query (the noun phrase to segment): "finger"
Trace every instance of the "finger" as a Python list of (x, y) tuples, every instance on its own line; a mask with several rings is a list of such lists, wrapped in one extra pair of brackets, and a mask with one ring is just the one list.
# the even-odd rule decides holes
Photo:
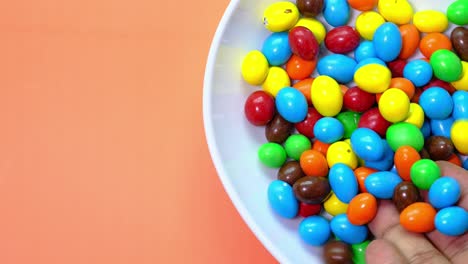
[(376, 239), (370, 243), (366, 250), (366, 264), (404, 264), (408, 262), (406, 260), (399, 251), (394, 245), (387, 241), (382, 239)]
[[(458, 237), (446, 236), (437, 231), (434, 231), (427, 234), (427, 236), (438, 249), (444, 254), (454, 263), (464, 263), (467, 258), (468, 260), (468, 233), (462, 236)], [(459, 182), (461, 189), (462, 194), (460, 199), (458, 205), (467, 209), (468, 207), (468, 172), (462, 168), (445, 161), (436, 161), (441, 169), (442, 175), (451, 177), (455, 178)]]
[(391, 201), (383, 200), (380, 204), (376, 218), (368, 225), (373, 234), (379, 239), (383, 239), (393, 244), (401, 253), (408, 262), (413, 264), (422, 263), (426, 264), (431, 263), (441, 263), (439, 264), (449, 263), (449, 261), (428, 241), (424, 235), (410, 232), (404, 229), (399, 222), (399, 214)]

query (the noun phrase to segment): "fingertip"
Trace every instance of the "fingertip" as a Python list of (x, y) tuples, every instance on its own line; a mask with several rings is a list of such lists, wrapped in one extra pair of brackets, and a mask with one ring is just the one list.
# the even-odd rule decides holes
[(388, 229), (395, 225), (399, 224), (399, 214), (397, 210), (392, 201), (388, 200), (381, 200), (378, 209), (378, 211), (373, 221), (368, 224), (369, 228), (372, 233), (377, 238), (381, 238), (387, 229)]
[(395, 246), (389, 242), (385, 240), (381, 239), (377, 239), (372, 241), (369, 245), (366, 250), (366, 263), (371, 264), (383, 264), (383, 263), (387, 264), (406, 263), (405, 259)]

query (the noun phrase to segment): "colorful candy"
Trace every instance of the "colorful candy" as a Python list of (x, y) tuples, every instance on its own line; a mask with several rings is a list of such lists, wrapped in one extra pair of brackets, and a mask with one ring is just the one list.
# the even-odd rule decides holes
[(438, 209), (448, 207), (453, 205), (457, 202), (461, 195), (461, 189), (459, 184), (457, 180), (451, 177), (441, 177), (434, 182), (431, 186), (428, 193), (428, 198), (430, 203), (433, 207)]
[(365, 186), (368, 192), (377, 198), (382, 199), (392, 199), (394, 191), (397, 185), (402, 181), (400, 177), (396, 174), (391, 172), (385, 171), (379, 171), (381, 172), (376, 172), (369, 175), (365, 180)]
[(391, 0), (379, 0), (378, 5), (378, 11), (387, 21), (395, 23), (400, 25), (409, 23), (413, 17), (413, 9), (409, 2), (405, 0), (397, 0), (399, 1)]
[(296, 5), (290, 2), (284, 1), (281, 2), (273, 3), (265, 9), (263, 17), (263, 23), (265, 27), (269, 30), (273, 32), (281, 32), (286, 31), (290, 29), (295, 25), (299, 18), (300, 13)]
[(277, 114), (273, 119), (273, 120), (268, 123), (265, 128), (265, 136), (268, 141), (280, 144), (284, 142), (291, 134), (293, 129), (294, 129), (294, 125), (283, 118), (281, 115)]
[(288, 183), (279, 180), (275, 180), (270, 183), (268, 190), (268, 200), (271, 207), (275, 212), (282, 217), (287, 218), (293, 218), (297, 216), (298, 211), (299, 207), (292, 188)]
[(261, 91), (254, 91), (247, 99), (244, 108), (245, 115), (248, 121), (252, 124), (256, 126), (263, 126), (267, 124), (273, 117), (275, 113), (275, 105), (273, 97), (265, 92)]
[(303, 241), (310, 245), (315, 246), (320, 246), (326, 243), (331, 235), (329, 222), (322, 216), (310, 216), (301, 221), (299, 225), (299, 235)]
[(242, 63), (241, 72), (243, 79), (248, 83), (252, 85), (261, 85), (266, 79), (269, 72), (269, 66), (268, 62), (266, 58), (260, 51), (255, 50), (248, 53), (244, 59)]
[(417, 202), (410, 205), (403, 210), (400, 215), (400, 224), (406, 229), (412, 232), (420, 233), (424, 233), (432, 231), (435, 229), (434, 222), (436, 211), (430, 204), (422, 202)]
[(441, 49), (443, 50), (438, 50), (433, 53), (430, 59), (430, 62), (433, 69), (434, 75), (439, 79), (447, 82), (451, 82), (458, 81), (462, 76), (462, 66), (461, 62), (459, 58), (456, 54), (451, 51)]
[(329, 197), (331, 189), (327, 178), (321, 177), (311, 176), (307, 176), (301, 178), (294, 183), (293, 187), (294, 193), (296, 198), (300, 201), (304, 203), (311, 204), (320, 204)]
[(328, 168), (327, 161), (323, 153), (313, 149), (310, 149), (305, 151), (301, 154), (300, 161), (300, 167), (304, 173), (308, 176), (326, 177), (328, 174)]
[(322, 57), (317, 64), (317, 70), (320, 75), (325, 75), (330, 77), (334, 79), (340, 83), (350, 83), (353, 79), (355, 68), (357, 64), (355, 60), (347, 56), (340, 54), (332, 54)]
[(346, 165), (341, 163), (337, 163), (331, 167), (328, 175), (331, 188), (340, 201), (345, 203), (349, 203), (353, 197), (357, 195), (358, 191), (358, 184), (352, 169)]
[(448, 6), (447, 11), (447, 17), (449, 21), (457, 25), (467, 25), (468, 23), (468, 4), (466, 0), (457, 0)]
[(379, 27), (384, 23), (385, 23), (385, 19), (378, 13), (373, 11), (362, 12), (357, 18), (356, 21), (356, 29), (362, 38), (366, 39), (367, 40), (372, 40), (376, 30)]
[(347, 0), (325, 0), (325, 4), (324, 8), (323, 13), (324, 18), (327, 23), (334, 27), (343, 26), (347, 24), (350, 17), (350, 9)]
[(306, 118), (308, 110), (308, 106), (307, 101), (303, 95), (300, 91), (292, 87), (285, 87), (279, 91), (276, 97), (276, 107), (280, 115), (290, 122), (293, 123), (301, 122)]
[(299, 10), (302, 15), (306, 17), (314, 17), (321, 13), (323, 9), (324, 4), (324, 0), (297, 0), (296, 3)]
[(349, 221), (355, 225), (363, 225), (368, 223), (372, 221), (377, 213), (377, 201), (375, 197), (371, 194), (367, 193), (361, 193), (354, 197), (350, 202), (346, 213)]
[(329, 116), (329, 117), (337, 115), (341, 110), (343, 103), (343, 95), (341, 91), (340, 87), (336, 81), (330, 77), (326, 76), (318, 76), (314, 81), (311, 88), (311, 96), (312, 102), (315, 107), (320, 114), (324, 116)]
[(353, 253), (349, 245), (341, 241), (334, 241), (332, 240), (325, 244), (323, 251), (323, 257), (326, 263), (337, 263), (350, 264), (352, 263)]
[(420, 11), (415, 13), (413, 19), (413, 24), (417, 27), (420, 32), (429, 33), (440, 32), (444, 32), (448, 27), (448, 20), (444, 13), (439, 11), (429, 10)]
[(379, 110), (382, 115), (386, 120), (390, 122), (395, 123), (405, 120), (408, 116), (409, 113), (410, 101), (408, 97), (402, 90), (395, 88), (391, 88), (383, 92), (378, 104)]
[(468, 214), (467, 210), (458, 206), (454, 206), (452, 207), (448, 207), (441, 210), (436, 214), (434, 222), (435, 222), (435, 228), (441, 233), (445, 235), (452, 236), (458, 236), (463, 234), (468, 231)]
[(410, 176), (412, 181), (415, 185), (417, 187), (421, 190), (428, 190), (431, 186), (441, 175), (440, 169), (437, 164), (433, 161), (429, 159), (422, 159), (415, 162), (411, 168), (410, 172)]
[(260, 161), (266, 166), (272, 168), (278, 168), (282, 166), (286, 160), (287, 156), (286, 152), (282, 146), (276, 143), (273, 143), (269, 142), (271, 143), (266, 143), (261, 146), (258, 151), (258, 156)]
[(292, 186), (299, 179), (305, 176), (305, 174), (301, 168), (299, 162), (295, 161), (286, 161), (288, 162), (284, 163), (278, 171), (277, 175), (277, 179), (287, 183)]
[(390, 70), (386, 67), (382, 65), (376, 64), (369, 64), (359, 68), (354, 75), (354, 80), (359, 87), (361, 89), (367, 92), (372, 93), (379, 93), (383, 92), (388, 89), (390, 84), (391, 78), (391, 74)]
[(333, 29), (328, 32), (325, 38), (325, 45), (327, 49), (334, 53), (345, 54), (350, 52), (356, 49), (360, 42), (360, 38), (358, 32), (353, 28), (349, 26), (341, 26)]
[(395, 188), (392, 200), (396, 207), (399, 212), (401, 212), (407, 207), (410, 205), (420, 201), (421, 199), (418, 188), (411, 182), (409, 181), (401, 181)]
[(402, 49), (403, 42), (402, 41), (402, 37), (400, 33), (399, 29), (395, 24), (390, 22), (386, 22), (377, 28), (375, 32), (372, 40), (375, 47), (379, 47), (376, 49), (376, 53), (379, 58), (386, 62), (392, 61), (396, 59), (400, 53)]
[(367, 226), (363, 225), (354, 225), (351, 223), (349, 221), (346, 214), (336, 215), (330, 222), (330, 226), (333, 233), (336, 237), (345, 242), (351, 244), (356, 244), (361, 243), (366, 240), (368, 234), (368, 230)]
[(396, 151), (399, 147), (407, 145), (412, 147), (419, 151), (423, 148), (424, 144), (424, 139), (422, 133), (419, 128), (412, 124), (408, 123), (395, 123), (388, 128), (386, 134), (387, 141), (393, 151)]
[(317, 122), (314, 127), (314, 133), (317, 139), (325, 143), (332, 143), (336, 142), (342, 138), (344, 134), (344, 128), (342, 124), (338, 119), (331, 117), (324, 117), (317, 121)]
[(340, 200), (339, 200), (337, 196), (332, 192), (330, 196), (324, 203), (324, 208), (326, 212), (332, 216), (335, 216), (341, 214), (346, 213), (348, 206), (348, 204), (343, 202)]
[(467, 29), (463, 27), (456, 27), (452, 32), (450, 36), (451, 41), (454, 49), (456, 53), (460, 58), (460, 59), (464, 61), (468, 61), (468, 29)]
[(305, 136), (301, 134), (295, 134), (288, 137), (288, 138), (284, 143), (284, 147), (287, 154), (290, 158), (295, 160), (299, 160), (303, 152), (310, 149), (311, 147), (311, 143), (309, 139)]
[(380, 136), (372, 130), (368, 128), (358, 128), (352, 133), (351, 138), (351, 144), (353, 149), (358, 157), (365, 160), (370, 161), (377, 161), (383, 158), (384, 152), (384, 145), (381, 140)]

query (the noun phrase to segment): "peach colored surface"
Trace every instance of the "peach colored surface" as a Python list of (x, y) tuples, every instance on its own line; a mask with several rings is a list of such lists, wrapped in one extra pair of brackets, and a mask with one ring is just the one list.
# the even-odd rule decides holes
[(16, 0), (1, 2), (0, 7), (0, 263), (4, 264), (149, 263), (271, 263), (275, 261), (257, 240), (238, 215), (224, 191), (211, 162), (204, 137), (202, 122), (202, 88), (204, 69), (210, 43), (228, 0), (172, 1), (146, 0)]

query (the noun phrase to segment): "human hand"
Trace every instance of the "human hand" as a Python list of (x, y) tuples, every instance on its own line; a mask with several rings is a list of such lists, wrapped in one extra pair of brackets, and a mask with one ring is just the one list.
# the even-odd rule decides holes
[[(443, 264), (447, 263), (462, 264), (467, 263), (468, 257), (468, 233), (458, 237), (452, 237), (444, 235), (436, 230), (426, 234), (420, 234), (409, 232), (402, 227), (399, 222), (399, 214), (396, 208), (391, 201), (383, 200), (380, 204), (376, 218), (368, 225), (376, 239), (369, 244), (366, 253), (366, 262), (370, 264), (397, 264), (404, 263), (417, 264), (421, 263), (428, 264), (432, 263)], [(437, 163), (441, 169), (442, 175), (451, 176), (459, 181), (461, 188), (461, 196), (457, 205), (468, 210), (468, 171), (454, 165), (445, 161), (438, 161)]]

